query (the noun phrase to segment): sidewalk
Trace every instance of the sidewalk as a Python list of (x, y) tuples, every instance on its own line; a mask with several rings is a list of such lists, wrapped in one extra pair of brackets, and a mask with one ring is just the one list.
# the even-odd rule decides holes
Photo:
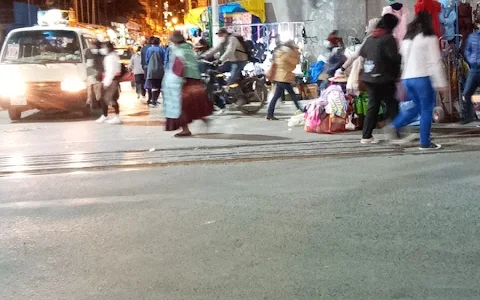
[[(409, 151), (385, 145), (375, 148), (361, 147), (359, 142), (362, 133), (358, 131), (337, 135), (329, 135), (305, 133), (302, 127), (288, 128), (287, 121), (296, 110), (292, 104), (281, 105), (277, 110), (277, 115), (282, 121), (266, 121), (264, 111), (252, 116), (246, 116), (238, 112), (230, 112), (221, 116), (211, 116), (212, 121), (208, 130), (202, 122), (195, 122), (191, 128), (195, 136), (191, 138), (173, 138), (173, 132), (164, 132), (161, 108), (150, 109), (133, 98), (131, 94), (126, 93), (121, 102), (124, 125), (95, 124), (94, 119), (86, 120), (75, 114), (49, 113), (34, 113), (27, 115), (20, 123), (10, 123), (6, 112), (0, 112), (0, 169), (13, 165), (7, 162), (24, 159), (37, 166), (60, 164), (83, 164), (92, 162), (89, 167), (116, 164), (141, 164), (212, 160), (229, 158), (246, 159), (283, 157), (343, 153), (366, 155), (379, 152), (405, 153)], [(470, 150), (480, 146), (480, 129), (473, 124), (469, 127), (464, 127), (454, 124), (434, 125), (433, 135), (441, 143), (450, 145), (452, 150)]]

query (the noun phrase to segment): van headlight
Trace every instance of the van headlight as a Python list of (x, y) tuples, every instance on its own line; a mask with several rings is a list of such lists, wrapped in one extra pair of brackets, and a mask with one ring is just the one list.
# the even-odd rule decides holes
[(65, 92), (76, 93), (74, 92), (79, 92), (86, 89), (86, 82), (78, 78), (68, 78), (61, 82), (61, 90)]
[(0, 96), (3, 97), (8, 97), (21, 96), (25, 95), (26, 89), (26, 83), (22, 80), (17, 79), (13, 79), (9, 80), (10, 79), (3, 78), (0, 82)]

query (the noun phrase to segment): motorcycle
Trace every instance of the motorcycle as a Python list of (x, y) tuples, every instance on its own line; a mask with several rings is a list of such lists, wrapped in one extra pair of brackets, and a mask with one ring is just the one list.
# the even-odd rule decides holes
[(261, 110), (266, 104), (268, 96), (268, 91), (265, 83), (265, 79), (263, 75), (247, 77), (243, 72), (238, 83), (229, 86), (227, 83), (225, 74), (219, 71), (219, 64), (205, 60), (200, 60), (200, 62), (208, 66), (206, 73), (202, 74), (202, 79), (206, 85), (209, 98), (215, 103), (219, 103), (224, 102), (229, 105), (235, 105), (238, 110), (245, 114), (254, 114)]

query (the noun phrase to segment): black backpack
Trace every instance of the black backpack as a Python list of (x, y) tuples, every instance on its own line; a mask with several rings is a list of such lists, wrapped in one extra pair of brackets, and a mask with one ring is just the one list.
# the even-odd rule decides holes
[(243, 47), (245, 51), (242, 51), (237, 49), (236, 51), (246, 54), (247, 54), (249, 63), (250, 62), (257, 62), (257, 60), (254, 55), (254, 43), (251, 41), (245, 41), (245, 39), (241, 36), (235, 35), (237, 36), (235, 36)]
[(126, 64), (121, 63), (121, 66), (120, 77), (122, 77), (128, 73), (128, 68), (124, 65)]

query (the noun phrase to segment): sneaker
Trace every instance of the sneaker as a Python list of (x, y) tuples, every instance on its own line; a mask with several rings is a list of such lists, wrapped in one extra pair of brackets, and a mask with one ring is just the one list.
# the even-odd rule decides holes
[(420, 145), (419, 150), (425, 151), (430, 150), (438, 150), (442, 148), (442, 147), (440, 144), (436, 144), (432, 143), (428, 146), (421, 146)]
[(106, 122), (111, 125), (115, 125), (122, 124), (122, 121), (118, 115), (117, 115), (111, 119)]
[(270, 121), (279, 121), (279, 119), (273, 116), (267, 116), (266, 119)]
[(399, 139), (394, 139), (390, 140), (390, 143), (398, 145), (401, 145), (409, 143), (417, 139), (419, 139), (419, 135), (414, 133), (413, 133)]
[(470, 119), (464, 119), (459, 123), (462, 125), (467, 125), (474, 122), (474, 119), (472, 118)]
[(366, 139), (362, 138), (360, 142), (362, 143), (360, 144), (378, 144), (380, 141), (376, 139), (373, 136), (372, 138)]
[(213, 114), (218, 115), (223, 115), (225, 113), (226, 109), (220, 109), (214, 112), (216, 113)]
[(106, 122), (108, 118), (106, 116), (102, 115), (99, 119), (96, 120), (96, 123), (101, 124)]

